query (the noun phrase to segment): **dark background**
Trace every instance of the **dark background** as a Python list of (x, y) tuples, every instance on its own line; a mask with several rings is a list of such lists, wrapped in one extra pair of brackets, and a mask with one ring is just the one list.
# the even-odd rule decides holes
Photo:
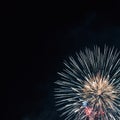
[(103, 48), (105, 44), (111, 47), (114, 45), (119, 51), (120, 47), (120, 28), (119, 23), (120, 19), (119, 12), (114, 10), (110, 11), (97, 11), (81, 10), (78, 15), (49, 15), (34, 17), (30, 16), (26, 18), (28, 19), (21, 18), (19, 23), (20, 29), (17, 33), (19, 33), (16, 38), (16, 40), (10, 48), (10, 55), (9, 60), (10, 65), (9, 70), (11, 79), (7, 81), (8, 105), (8, 109), (5, 113), (5, 119), (18, 120), (18, 119), (25, 120), (63, 120), (63, 118), (59, 118), (59, 114), (56, 110), (54, 100), (54, 95), (53, 91), (55, 86), (54, 83), (56, 80), (58, 71), (62, 70), (62, 65), (63, 60), (67, 58), (68, 56), (72, 55), (80, 50), (84, 50), (85, 47), (92, 48), (95, 44)]

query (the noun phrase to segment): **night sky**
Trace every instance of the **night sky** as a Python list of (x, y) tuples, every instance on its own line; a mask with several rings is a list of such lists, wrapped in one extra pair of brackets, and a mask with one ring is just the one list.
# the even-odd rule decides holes
[(80, 11), (78, 15), (55, 15), (51, 16), (49, 15), (38, 17), (25, 19), (21, 19), (22, 22), (18, 23), (21, 25), (22, 29), (19, 30), (19, 34), (16, 38), (15, 46), (14, 49), (11, 45), (12, 53), (10, 58), (11, 62), (10, 65), (11, 79), (7, 81), (8, 105), (8, 110), (5, 115), (6, 119), (16, 120), (20, 119), (21, 120), (63, 120), (63, 118), (59, 118), (60, 113), (56, 111), (53, 91), (55, 86), (54, 83), (57, 79), (57, 72), (62, 70), (63, 64), (63, 60), (72, 55), (80, 50), (84, 50), (85, 47), (92, 48), (95, 44), (103, 48), (105, 44), (111, 47), (113, 45), (120, 50), (120, 28), (119, 24), (120, 18), (119, 14), (115, 11)]

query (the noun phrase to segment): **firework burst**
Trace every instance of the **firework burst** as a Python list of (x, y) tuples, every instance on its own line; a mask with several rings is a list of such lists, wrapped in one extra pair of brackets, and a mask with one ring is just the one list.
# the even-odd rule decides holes
[(59, 108), (58, 110), (62, 111), (62, 112), (61, 116), (65, 116), (65, 120), (88, 120), (86, 119), (93, 120), (120, 120), (120, 67), (120, 63), (119, 52), (113, 48), (109, 48), (105, 46), (103, 51), (101, 51), (99, 47), (95, 46), (93, 50), (91, 51), (92, 50), (86, 48), (84, 52), (80, 51), (79, 53), (76, 53), (76, 57), (69, 57), (69, 61), (64, 61), (65, 69), (64, 67), (63, 71), (58, 73), (60, 75), (60, 79), (55, 82), (58, 86), (55, 90), (56, 105), (60, 107)]

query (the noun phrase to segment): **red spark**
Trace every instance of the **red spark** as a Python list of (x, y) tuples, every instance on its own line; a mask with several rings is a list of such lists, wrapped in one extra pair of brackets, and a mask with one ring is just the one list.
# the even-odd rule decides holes
[(85, 110), (86, 115), (89, 116), (91, 115), (93, 108), (86, 107)]

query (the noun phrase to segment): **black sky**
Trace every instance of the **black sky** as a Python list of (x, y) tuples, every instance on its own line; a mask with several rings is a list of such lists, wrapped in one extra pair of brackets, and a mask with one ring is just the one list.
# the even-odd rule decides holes
[(11, 63), (10, 65), (12, 68), (11, 70), (12, 74), (11, 80), (7, 82), (8, 86), (7, 92), (8, 94), (8, 110), (6, 113), (6, 119), (10, 118), (12, 120), (16, 119), (27, 120), (60, 120), (59, 115), (54, 107), (54, 101), (53, 90), (55, 86), (53, 83), (57, 78), (57, 71), (60, 71), (62, 68), (62, 63), (64, 59), (78, 51), (83, 50), (86, 46), (92, 48), (94, 44), (103, 48), (105, 44), (109, 46), (114, 46), (120, 50), (120, 29), (119, 22), (120, 20), (118, 12), (114, 11), (80, 11), (79, 15), (73, 15), (69, 16), (65, 15), (56, 15), (52, 16), (48, 15), (39, 17), (31, 18), (33, 17), (28, 17), (27, 19), (21, 18), (21, 22), (19, 24), (21, 27), (19, 31), (19, 35), (17, 35), (15, 45), (13, 48), (11, 45), (11, 55), (10, 59)]

